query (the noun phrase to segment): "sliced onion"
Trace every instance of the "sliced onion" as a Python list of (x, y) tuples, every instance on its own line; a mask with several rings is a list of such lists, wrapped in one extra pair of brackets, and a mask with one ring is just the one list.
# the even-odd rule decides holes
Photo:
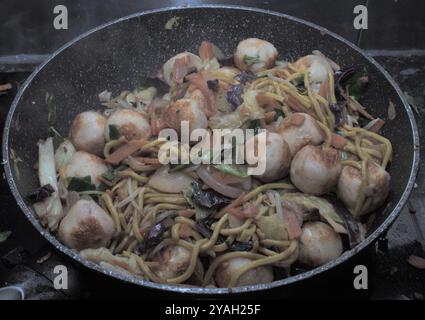
[(215, 178), (207, 171), (205, 167), (201, 166), (196, 170), (196, 171), (198, 175), (203, 181), (205, 183), (214, 190), (218, 192), (223, 195), (233, 198), (236, 198), (240, 196), (244, 191), (240, 188), (232, 187), (220, 181)]
[(314, 50), (312, 51), (313, 55), (314, 55), (322, 57), (327, 60), (330, 65), (334, 71), (337, 71), (341, 69), (339, 65), (335, 62), (329, 58), (324, 55), (321, 51), (317, 50)]
[(194, 180), (182, 172), (171, 172), (173, 173), (168, 172), (170, 166), (163, 166), (156, 171), (150, 178), (147, 184), (160, 191), (168, 193), (180, 193), (186, 188), (190, 187), (190, 186), (193, 181)]
[(252, 186), (252, 178), (253, 177), (249, 176), (245, 178), (244, 178), (243, 182), (241, 184), (242, 189), (247, 190), (245, 191), (251, 190)]
[(229, 227), (232, 228), (240, 227), (245, 221), (245, 220), (240, 218), (233, 215), (229, 215), (228, 218), (229, 223)]
[(126, 205), (131, 202), (139, 195), (141, 188), (137, 188), (137, 189), (133, 191), (130, 195), (117, 204), (117, 207), (120, 208), (124, 207)]
[(283, 208), (282, 201), (281, 201), (279, 193), (275, 192), (273, 192), (276, 206), (276, 211), (279, 217), (280, 217), (287, 227), (288, 235), (290, 240), (297, 238), (301, 235), (302, 232), (299, 220), (296, 214), (287, 206), (285, 206), (285, 211)]
[(377, 133), (379, 132), (385, 123), (385, 121), (379, 118), (375, 118), (377, 119), (372, 120), (367, 124), (363, 127), (364, 129)]
[[(64, 214), (61, 202), (58, 193), (58, 187), (56, 175), (56, 171), (54, 153), (53, 140), (51, 137), (38, 143), (39, 151), (38, 173), (40, 185), (41, 186), (49, 184), (54, 188), (55, 192), (49, 197), (44, 200), (47, 211), (44, 216), (45, 222), (51, 230), (56, 230)], [(35, 213), (40, 214), (40, 208), (37, 208)]]

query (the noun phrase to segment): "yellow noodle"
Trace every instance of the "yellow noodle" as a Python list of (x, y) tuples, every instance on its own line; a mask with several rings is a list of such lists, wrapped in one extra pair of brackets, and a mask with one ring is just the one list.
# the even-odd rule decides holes
[(264, 239), (259, 241), (261, 242), (260, 243), (265, 246), (268, 247), (273, 247), (282, 248), (287, 247), (290, 245), (291, 241), (287, 240), (280, 240), (268, 239)]
[(285, 101), (285, 97), (281, 96), (280, 95), (269, 92), (266, 92), (263, 94), (277, 101), (281, 102), (281, 103)]
[(121, 230), (121, 225), (119, 216), (117, 211), (114, 205), (113, 205), (111, 197), (106, 193), (105, 192), (102, 196), (103, 201), (104, 201), (107, 208), (113, 220), (118, 232), (122, 231)]
[(167, 283), (175, 284), (184, 282), (185, 281), (190, 278), (194, 271), (197, 263), (198, 256), (200, 249), (201, 245), (205, 243), (208, 239), (204, 239), (196, 242), (196, 243), (193, 247), (190, 260), (189, 266), (183, 274), (177, 277), (169, 279), (167, 279)]
[(209, 250), (214, 246), (217, 241), (218, 237), (223, 226), (227, 221), (228, 217), (228, 214), (224, 214), (217, 223), (215, 228), (214, 229), (210, 239), (200, 247), (201, 252), (204, 252)]
[(191, 229), (195, 228), (195, 221), (192, 220), (188, 218), (180, 216), (179, 216), (175, 218), (175, 222), (178, 223), (182, 223), (187, 224), (193, 228)]
[(250, 240), (255, 233), (257, 227), (255, 225), (251, 225), (250, 227), (245, 229), (241, 232), (237, 238), (238, 241), (241, 242), (246, 242)]
[(148, 279), (149, 280), (154, 281), (152, 282), (163, 283), (164, 281), (164, 280), (156, 275), (151, 271), (149, 267), (142, 258), (138, 256), (133, 254), (134, 258), (135, 256), (136, 261), (143, 273)]
[(318, 116), (320, 123), (321, 121), (324, 125), (326, 122), (326, 121), (321, 109), (321, 108), (315, 97), (314, 93), (313, 93), (310, 85), (309, 74), (310, 73), (306, 72), (304, 74), (304, 84), (307, 90), (307, 93), (311, 101), (316, 114)]
[(116, 192), (116, 190), (120, 189), (126, 182), (125, 180), (122, 180), (116, 184), (111, 190), (112, 193)]
[(213, 251), (216, 252), (223, 252), (227, 250), (228, 250), (228, 246), (226, 242), (223, 242), (223, 243), (216, 245), (213, 247)]
[(252, 221), (252, 219), (247, 219), (241, 226), (233, 228), (221, 229), (220, 234), (227, 236), (239, 234), (249, 227), (251, 225)]
[(366, 130), (362, 128), (358, 128), (346, 126), (343, 126), (348, 130), (350, 130), (359, 133), (363, 134), (380, 142), (385, 145), (386, 149), (386, 151), (382, 160), (382, 167), (385, 168), (391, 159), (392, 153), (392, 146), (390, 141), (382, 136), (373, 132)]
[(270, 184), (266, 184), (258, 186), (258, 187), (246, 194), (242, 200), (242, 202), (246, 202), (258, 195), (260, 193), (270, 189), (284, 189), (293, 190), (296, 188), (292, 185), (287, 183), (268, 183)]
[(111, 150), (114, 148), (119, 146), (125, 143), (126, 141), (125, 137), (123, 136), (116, 140), (112, 140), (106, 143), (104, 147), (104, 157), (106, 158), (111, 154)]
[(351, 166), (356, 168), (360, 170), (361, 170), (361, 164), (359, 162), (352, 160), (344, 160), (340, 163), (344, 166)]
[(128, 244), (129, 240), (129, 236), (125, 236), (120, 243), (119, 243), (114, 251), (114, 253), (118, 253), (124, 250), (125, 246)]
[(216, 245), (213, 247), (213, 251), (216, 252), (222, 252), (226, 251), (233, 242), (234, 242), (235, 238), (234, 236), (228, 236), (224, 242), (218, 245)]
[(258, 267), (275, 263), (286, 259), (290, 257), (293, 252), (297, 249), (298, 245), (298, 241), (292, 241), (289, 247), (284, 251), (278, 254), (256, 260), (245, 265), (239, 269), (233, 274), (229, 283), (229, 287), (234, 287), (241, 276), (249, 270), (254, 269)]
[(187, 201), (182, 197), (177, 198), (169, 197), (153, 197), (149, 199), (144, 200), (146, 204), (155, 203), (167, 203), (171, 204), (182, 205), (187, 204)]
[(179, 238), (179, 231), (181, 224), (177, 223), (175, 223), (171, 228), (171, 237), (174, 239), (178, 240)]
[(141, 183), (146, 183), (149, 179), (150, 178), (139, 175), (135, 172), (127, 169), (128, 170), (120, 171), (119, 171), (117, 175), (120, 177), (130, 177)]
[(330, 103), (335, 104), (336, 102), (335, 91), (335, 87), (334, 76), (332, 72), (330, 70), (328, 73), (329, 88), (330, 98), (329, 96), (330, 102)]

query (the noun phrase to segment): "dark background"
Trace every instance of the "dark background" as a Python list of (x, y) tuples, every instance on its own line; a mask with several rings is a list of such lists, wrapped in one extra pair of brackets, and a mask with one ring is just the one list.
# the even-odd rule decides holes
[[(0, 56), (23, 54), (42, 54), (51, 53), (62, 45), (76, 36), (96, 26), (117, 18), (141, 11), (154, 9), (169, 6), (181, 6), (207, 4), (236, 4), (256, 7), (279, 11), (316, 23), (337, 33), (355, 43), (358, 37), (358, 32), (354, 30), (352, 22), (354, 17), (353, 10), (354, 6), (360, 4), (367, 5), (369, 13), (369, 29), (363, 32), (360, 44), (365, 49), (425, 49), (425, 1), (419, 0), (314, 0), (280, 0), (210, 1), (182, 0), (178, 1), (164, 0), (106, 0), (100, 1), (88, 0), (1, 0), (0, 5)], [(63, 4), (68, 8), (69, 18), (69, 30), (54, 30), (52, 23), (54, 15), (53, 11), (54, 5)]]
[[(181, 1), (159, 0), (153, 1), (73, 0), (0, 0), (0, 84), (10, 82), (14, 88), (6, 94), (0, 94), (0, 126), (1, 130), (10, 105), (19, 86), (34, 68), (39, 63), (51, 53), (76, 36), (98, 25), (136, 12), (170, 6), (190, 6), (202, 4), (239, 4), (282, 12), (313, 22), (337, 33), (366, 50), (386, 68), (407, 94), (413, 107), (419, 127), (421, 138), (425, 138), (423, 127), (425, 86), (425, 0), (311, 0), (229, 1)], [(135, 298), (162, 297), (160, 295), (124, 285), (80, 268), (54, 250), (28, 223), (17, 207), (5, 181), (0, 179), (0, 231), (9, 230), (13, 233), (6, 241), (0, 244), (0, 287), (10, 283), (21, 284), (29, 299), (68, 298), (98, 298), (107, 297)], [(379, 243), (379, 248), (372, 248), (354, 262), (367, 265), (370, 270), (371, 289), (361, 293), (346, 289), (351, 286), (352, 268), (342, 269), (297, 293), (296, 297), (402, 299), (423, 299), (425, 294), (425, 271), (415, 269), (406, 262), (410, 254), (424, 255), (425, 242), (417, 229), (425, 230), (425, 192), (424, 187), (425, 175), (423, 167), (418, 177), (417, 185), (411, 197), (410, 210), (405, 209), (387, 235)], [(70, 271), (70, 290), (59, 292), (52, 288), (53, 266), (64, 263)], [(369, 29), (360, 31), (353, 29), (353, 8), (359, 4), (367, 5), (369, 16)], [(60, 4), (68, 6), (69, 30), (55, 30), (53, 26), (53, 7)], [(38, 259), (48, 256), (44, 263)]]

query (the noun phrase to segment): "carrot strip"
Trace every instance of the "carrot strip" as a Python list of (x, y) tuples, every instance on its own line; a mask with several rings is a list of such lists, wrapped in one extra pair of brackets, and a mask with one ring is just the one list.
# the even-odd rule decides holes
[(347, 145), (347, 140), (343, 137), (339, 135), (335, 134), (332, 134), (332, 136), (331, 145), (335, 148), (341, 150)]
[(247, 192), (243, 192), (241, 195), (229, 204), (220, 210), (215, 216), (217, 218), (221, 218), (228, 210), (236, 207), (242, 204), (243, 202), (243, 198), (245, 197), (246, 193)]
[(211, 43), (207, 41), (203, 41), (200, 46), (199, 51), (199, 55), (202, 60), (210, 60), (214, 58), (215, 57), (212, 45)]
[(143, 139), (139, 139), (137, 140), (133, 140), (129, 141), (111, 154), (105, 159), (106, 162), (113, 165), (117, 165), (118, 164), (132, 154), (149, 142)]
[(184, 210), (179, 210), (177, 211), (177, 215), (188, 218), (190, 218), (195, 214), (195, 210), (193, 209), (186, 209)]
[(300, 126), (304, 124), (305, 119), (304, 115), (299, 114), (295, 113), (289, 117), (290, 119), (290, 123), (295, 126)]
[(145, 164), (161, 164), (158, 158), (141, 157), (134, 157), (134, 159)]

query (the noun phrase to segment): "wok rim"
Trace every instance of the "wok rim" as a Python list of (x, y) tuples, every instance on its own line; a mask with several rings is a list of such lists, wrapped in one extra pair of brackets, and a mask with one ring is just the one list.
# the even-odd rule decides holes
[[(139, 12), (111, 21), (96, 27), (78, 36), (61, 47), (52, 54), (31, 73), (19, 90), (14, 99), (7, 116), (3, 133), (3, 143), (2, 148), (4, 169), (7, 181), (18, 206), (38, 232), (58, 250), (85, 267), (121, 281), (147, 288), (185, 294), (210, 295), (218, 295), (239, 294), (273, 289), (308, 279), (323, 273), (345, 262), (376, 241), (380, 235), (389, 228), (401, 212), (407, 201), (414, 186), (419, 166), (419, 134), (414, 114), (404, 95), (396, 82), (382, 66), (363, 50), (341, 36), (323, 27), (305, 20), (270, 10), (244, 6), (232, 5), (199, 5), (187, 7), (169, 7)], [(324, 265), (295, 276), (263, 284), (230, 288), (217, 288), (185, 287), (156, 283), (138, 278), (131, 275), (127, 275), (108, 269), (81, 257), (77, 252), (67, 247), (41, 225), (32, 212), (31, 208), (25, 202), (17, 187), (13, 177), (9, 154), (9, 132), (14, 114), (25, 91), (37, 74), (58, 55), (78, 41), (104, 28), (136, 17), (170, 11), (185, 11), (194, 9), (216, 9), (244, 11), (248, 14), (253, 12), (271, 15), (305, 25), (320, 32), (324, 32), (328, 35), (354, 50), (375, 67), (386, 79), (396, 92), (401, 101), (408, 115), (413, 137), (413, 161), (407, 185), (397, 203), (382, 224), (363, 241), (353, 249), (346, 251), (338, 258)]]

